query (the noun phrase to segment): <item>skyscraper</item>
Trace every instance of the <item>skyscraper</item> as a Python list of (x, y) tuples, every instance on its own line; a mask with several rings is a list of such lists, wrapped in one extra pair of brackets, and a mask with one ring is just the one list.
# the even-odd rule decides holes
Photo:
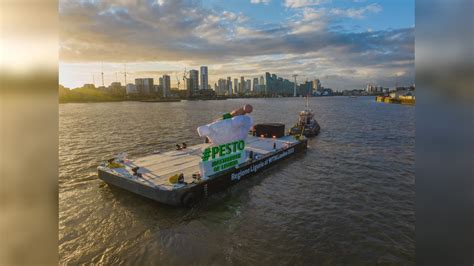
[(137, 78), (136, 80), (135, 78), (135, 83), (138, 93), (143, 94), (148, 94), (152, 93), (154, 89), (153, 90), (154, 85), (153, 78)]
[(191, 78), (186, 78), (185, 76), (185, 88), (187, 91), (187, 97), (192, 96), (192, 85), (190, 79)]
[(245, 89), (245, 81), (244, 76), (241, 76), (240, 84), (239, 89), (239, 93), (244, 93)]
[(259, 93), (265, 95), (267, 94), (266, 90), (266, 86), (264, 82), (264, 77), (262, 76), (260, 76), (259, 89)]
[(232, 91), (232, 82), (231, 77), (227, 77), (227, 85), (226, 83), (227, 87), (227, 91), (229, 96), (233, 94)]
[(218, 86), (216, 91), (217, 95), (226, 95), (226, 92), (228, 92), (227, 80), (223, 79), (219, 79), (218, 82)]
[(286, 79), (279, 77), (275, 74), (271, 74), (267, 71), (265, 74), (265, 93), (268, 95), (273, 95), (292, 96), (294, 91), (294, 83)]
[(206, 66), (201, 66), (200, 69), (201, 73), (200, 78), (201, 89), (208, 89), (208, 67)]
[(156, 90), (159, 91), (160, 90), (163, 91), (164, 84), (163, 83), (163, 77), (160, 77), (159, 80), (159, 90)]
[(238, 94), (239, 87), (237, 86), (239, 86), (238, 82), (238, 78), (234, 78), (234, 85), (233, 83), (234, 87), (234, 92), (232, 93), (237, 94)]
[(319, 79), (314, 79), (313, 82), (313, 91), (319, 91), (323, 88), (321, 88), (321, 84)]
[(196, 94), (199, 89), (199, 75), (198, 70), (194, 70), (194, 69), (189, 71), (190, 76), (189, 81), (192, 95)]
[(252, 91), (256, 93), (257, 92), (258, 92), (259, 87), (258, 89), (259, 82), (258, 77), (257, 77), (253, 79), (253, 84)]
[(171, 87), (170, 86), (170, 76), (168, 75), (163, 75), (163, 82), (162, 89), (163, 97), (168, 97), (170, 94)]

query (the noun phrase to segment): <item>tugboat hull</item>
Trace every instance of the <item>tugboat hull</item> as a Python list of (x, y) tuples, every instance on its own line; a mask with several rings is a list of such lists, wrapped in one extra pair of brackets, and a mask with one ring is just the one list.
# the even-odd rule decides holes
[(320, 132), (320, 127), (318, 123), (316, 122), (315, 121), (315, 125), (309, 126), (304, 126), (304, 129), (301, 128), (301, 126), (295, 126), (290, 129), (289, 134), (292, 135), (302, 135), (306, 137), (312, 137), (317, 136)]

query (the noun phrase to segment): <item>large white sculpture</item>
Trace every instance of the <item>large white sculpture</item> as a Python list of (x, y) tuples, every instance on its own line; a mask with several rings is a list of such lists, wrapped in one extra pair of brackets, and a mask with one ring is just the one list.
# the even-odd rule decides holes
[(247, 115), (238, 115), (228, 119), (219, 120), (209, 124), (201, 126), (197, 129), (199, 136), (204, 137), (208, 137), (211, 142), (215, 145), (225, 144), (231, 142), (238, 140), (244, 140), (247, 136), (249, 131), (253, 125), (253, 120), (251, 116)]

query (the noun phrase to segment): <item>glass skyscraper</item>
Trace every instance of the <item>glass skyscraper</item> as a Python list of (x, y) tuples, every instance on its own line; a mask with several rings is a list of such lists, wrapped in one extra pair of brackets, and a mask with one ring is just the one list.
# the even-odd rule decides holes
[(200, 69), (200, 88), (203, 89), (208, 89), (208, 67), (206, 66), (201, 66)]

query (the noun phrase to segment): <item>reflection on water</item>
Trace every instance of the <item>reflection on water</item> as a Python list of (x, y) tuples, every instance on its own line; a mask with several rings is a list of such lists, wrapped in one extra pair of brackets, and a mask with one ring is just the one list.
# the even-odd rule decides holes
[(105, 184), (97, 178), (96, 167), (101, 161), (122, 151), (127, 151), (130, 157), (142, 156), (153, 151), (173, 149), (176, 143), (186, 142), (190, 145), (202, 142), (195, 131), (197, 127), (246, 102), (254, 106), (253, 118), (257, 122), (283, 122), (288, 127), (296, 121), (298, 113), (304, 106), (304, 100), (291, 98), (212, 101), (185, 101), (177, 103), (141, 103), (135, 102), (72, 104), (60, 104), (60, 199), (60, 255), (62, 263), (96, 262), (107, 263), (225, 264), (253, 264), (328, 263), (332, 264), (361, 263), (394, 263), (411, 264), (414, 260), (414, 181), (415, 107), (377, 103), (370, 97), (348, 98), (344, 97), (310, 98), (310, 104), (322, 129), (320, 135), (310, 141), (308, 151), (269, 169), (218, 194), (190, 209), (168, 207)]

